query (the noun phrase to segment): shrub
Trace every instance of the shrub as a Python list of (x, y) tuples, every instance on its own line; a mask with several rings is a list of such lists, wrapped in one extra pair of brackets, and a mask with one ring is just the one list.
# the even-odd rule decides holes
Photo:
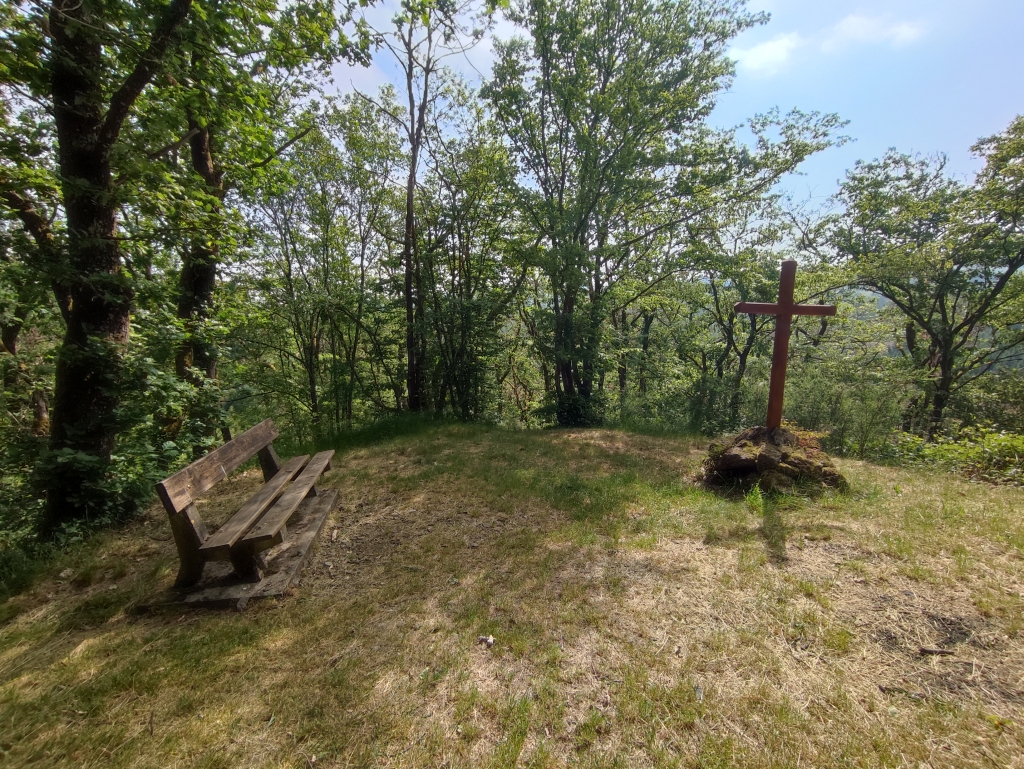
[(579, 394), (573, 395), (561, 394), (556, 397), (555, 404), (555, 418), (559, 427), (595, 427), (600, 426), (604, 423), (605, 413), (605, 401), (603, 393), (595, 392), (588, 398)]
[(881, 372), (867, 368), (860, 370), (847, 366), (834, 366), (830, 368), (798, 367), (787, 386), (785, 417), (802, 428), (823, 433), (822, 445), (826, 450), (845, 455), (853, 454), (861, 459), (877, 455), (889, 445), (891, 435), (898, 429), (905, 409), (909, 393), (915, 389), (894, 372)]
[(982, 427), (963, 428), (957, 436), (941, 438), (930, 443), (918, 436), (902, 433), (893, 438), (882, 458), (894, 464), (937, 465), (968, 476), (994, 483), (1024, 485), (1024, 435)]

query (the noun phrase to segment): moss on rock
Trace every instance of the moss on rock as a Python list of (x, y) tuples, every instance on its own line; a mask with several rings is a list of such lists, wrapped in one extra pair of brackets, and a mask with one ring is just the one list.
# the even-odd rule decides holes
[(703, 471), (704, 481), (712, 485), (724, 485), (738, 483), (745, 485), (759, 485), (765, 491), (780, 491), (790, 489), (795, 483), (819, 485), (832, 488), (845, 489), (848, 484), (812, 433), (781, 427), (773, 430), (761, 426), (746, 429), (738, 434), (714, 441), (709, 448)]

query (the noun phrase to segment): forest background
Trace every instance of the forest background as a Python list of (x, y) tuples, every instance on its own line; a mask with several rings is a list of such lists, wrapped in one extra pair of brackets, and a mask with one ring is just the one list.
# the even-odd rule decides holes
[[(785, 415), (794, 425), (820, 432), (829, 451), (882, 461), (942, 462), (990, 480), (1019, 482), (1024, 445), (1024, 231), (1024, 119), (973, 146), (982, 170), (969, 182), (947, 172), (945, 157), (892, 153), (851, 168), (834, 198), (814, 207), (785, 195), (782, 183), (811, 156), (847, 142), (844, 120), (833, 114), (770, 111), (731, 131), (714, 128), (708, 117), (735, 74), (730, 42), (768, 18), (728, 0), (518, 0), (509, 4), (454, 0), (405, 0), (388, 24), (370, 24), (361, 8), (324, 1), (8, 2), (1, 13), (0, 316), (3, 408), (0, 412), (0, 549), (7, 563), (36, 540), (77, 541), (93, 527), (129, 517), (152, 496), (153, 484), (238, 430), (270, 416), (293, 443), (332, 445), (382, 420), (444, 418), (521, 428), (602, 425), (718, 434), (763, 420), (773, 320), (732, 312), (736, 301), (774, 301), (782, 258), (799, 259), (797, 300), (838, 304), (837, 318), (796, 320)], [(399, 77), (380, 89), (337, 96), (329, 75), (339, 61), (359, 66), (385, 56)], [(467, 82), (451, 64), (484, 41), (494, 46), (494, 70), (480, 83)], [(494, 40), (496, 21), (516, 33)]]

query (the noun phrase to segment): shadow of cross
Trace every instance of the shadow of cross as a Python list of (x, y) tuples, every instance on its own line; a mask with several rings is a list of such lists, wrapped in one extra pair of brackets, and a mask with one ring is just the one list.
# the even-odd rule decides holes
[(767, 314), (776, 316), (776, 325), (770, 379), (768, 409), (766, 426), (769, 430), (781, 427), (785, 383), (788, 360), (788, 352), (793, 315), (826, 316), (835, 316), (837, 307), (830, 305), (802, 305), (794, 303), (794, 291), (797, 262), (790, 260), (782, 262), (780, 287), (778, 303), (739, 302), (734, 307), (736, 314)]

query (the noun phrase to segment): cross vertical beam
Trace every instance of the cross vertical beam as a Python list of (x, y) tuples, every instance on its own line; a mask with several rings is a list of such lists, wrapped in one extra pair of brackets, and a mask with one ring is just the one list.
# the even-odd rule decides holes
[(788, 355), (792, 324), (792, 314), (785, 311), (792, 309), (794, 297), (796, 261), (787, 261), (782, 264), (777, 316), (770, 377), (768, 409), (766, 425), (770, 430), (781, 426), (785, 385), (788, 363)]
[(766, 427), (771, 430), (781, 426), (792, 319), (793, 315), (832, 316), (836, 315), (836, 307), (831, 305), (801, 305), (794, 302), (795, 277), (797, 262), (792, 260), (782, 261), (779, 299), (776, 304), (766, 303), (742, 302), (735, 304), (735, 313), (762, 314), (776, 315), (776, 324), (769, 389), (769, 397)]

